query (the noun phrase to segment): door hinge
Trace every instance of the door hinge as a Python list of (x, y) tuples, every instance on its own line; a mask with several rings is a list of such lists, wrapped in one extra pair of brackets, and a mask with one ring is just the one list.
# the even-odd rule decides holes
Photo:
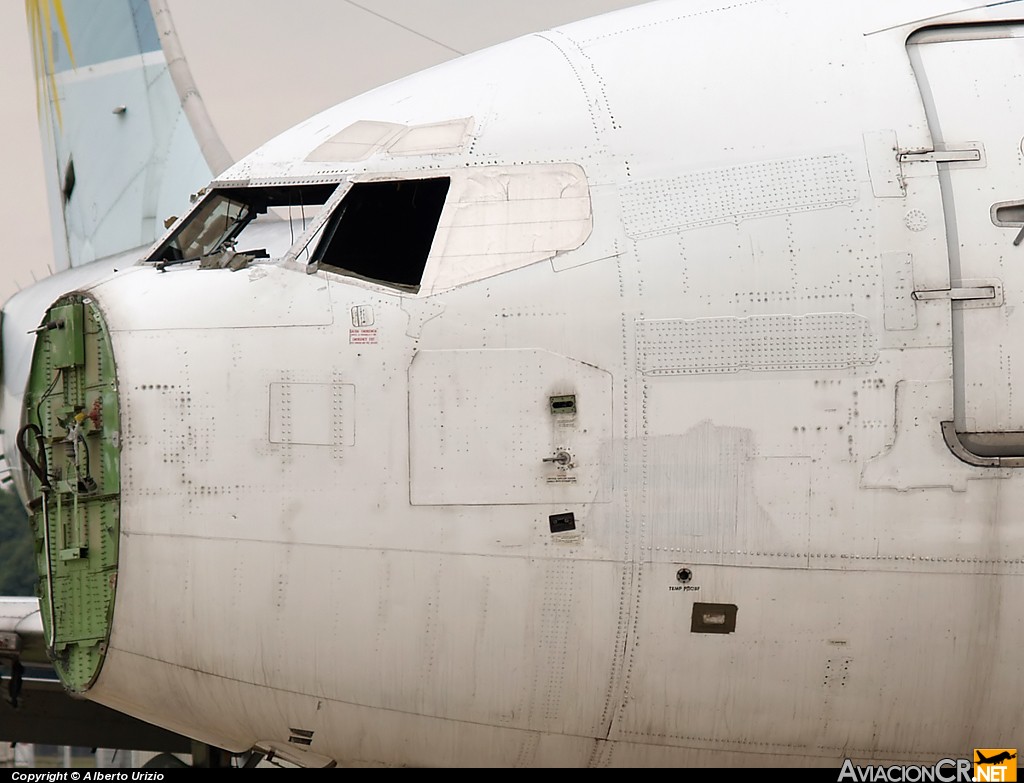
[(1000, 307), (1003, 303), (1003, 287), (1001, 281), (994, 279), (959, 280), (959, 285), (941, 289), (914, 290), (911, 296), (914, 301), (923, 301), (946, 300), (957, 302), (964, 302), (963, 307)]
[(932, 162), (939, 163), (962, 162), (978, 162), (982, 160), (981, 150), (976, 148), (958, 149), (913, 152), (902, 152), (899, 156), (900, 163), (917, 162)]
[(957, 301), (972, 300), (995, 299), (996, 295), (996, 290), (994, 286), (984, 286), (980, 287), (921, 290), (912, 292), (912, 298), (917, 301), (944, 299)]

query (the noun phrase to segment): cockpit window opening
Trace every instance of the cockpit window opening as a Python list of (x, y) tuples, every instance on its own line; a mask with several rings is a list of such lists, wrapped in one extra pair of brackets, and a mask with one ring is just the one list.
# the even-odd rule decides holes
[(171, 260), (202, 257), (211, 253), (238, 234), (253, 217), (252, 211), (248, 205), (219, 195), (215, 195), (203, 204), (195, 220), (189, 221), (171, 245), (172, 255)]
[(437, 178), (393, 180), (354, 183), (321, 232), (311, 262), (334, 271), (415, 292), (419, 288), (451, 182), (450, 176)]
[[(145, 261), (165, 265), (197, 261), (235, 245), (240, 252), (253, 251), (267, 256), (268, 247), (243, 247), (249, 236), (265, 245), (272, 239), (282, 246), (269, 248), (271, 257), (281, 255), (305, 229), (309, 212), (321, 207), (338, 186), (335, 182), (320, 184), (261, 186), (218, 188), (207, 194), (182, 223)], [(251, 226), (272, 226), (276, 221), (283, 228), (283, 220), (288, 222), (288, 232), (275, 231), (273, 236), (252, 230)], [(296, 231), (296, 221), (301, 221), (301, 227)]]

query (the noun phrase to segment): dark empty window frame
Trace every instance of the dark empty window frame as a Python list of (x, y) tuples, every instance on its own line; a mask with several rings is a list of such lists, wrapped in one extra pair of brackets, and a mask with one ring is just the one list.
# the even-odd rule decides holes
[(450, 177), (426, 178), (355, 183), (329, 220), (311, 262), (335, 271), (410, 291), (418, 291), (450, 184)]

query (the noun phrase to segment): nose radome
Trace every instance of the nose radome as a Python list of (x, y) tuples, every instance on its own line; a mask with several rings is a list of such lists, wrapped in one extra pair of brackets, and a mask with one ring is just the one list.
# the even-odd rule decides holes
[(120, 421), (116, 369), (107, 327), (98, 303), (89, 295), (73, 294), (61, 298), (48, 309), (38, 329), (17, 442), (18, 450), (26, 468), (38, 574), (38, 591), (48, 652), (66, 689), (79, 693), (87, 691), (100, 675), (110, 634), (117, 580), (120, 503)]

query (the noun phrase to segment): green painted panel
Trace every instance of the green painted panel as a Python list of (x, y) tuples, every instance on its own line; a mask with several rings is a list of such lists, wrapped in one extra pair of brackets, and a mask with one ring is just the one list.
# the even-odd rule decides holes
[(49, 338), (55, 366), (62, 368), (73, 367), (84, 363), (84, 355), (85, 343), (83, 329), (83, 306), (79, 303), (52, 308), (49, 321), (55, 325)]
[(69, 691), (86, 692), (100, 672), (110, 632), (116, 588), (120, 503), (120, 424), (116, 372), (109, 335), (97, 304), (81, 294), (62, 298), (50, 309), (37, 338), (23, 416), (25, 438), (20, 438), (36, 461), (29, 481), (37, 499), (31, 512), (36, 541), (39, 596), (48, 648), (56, 670)]

